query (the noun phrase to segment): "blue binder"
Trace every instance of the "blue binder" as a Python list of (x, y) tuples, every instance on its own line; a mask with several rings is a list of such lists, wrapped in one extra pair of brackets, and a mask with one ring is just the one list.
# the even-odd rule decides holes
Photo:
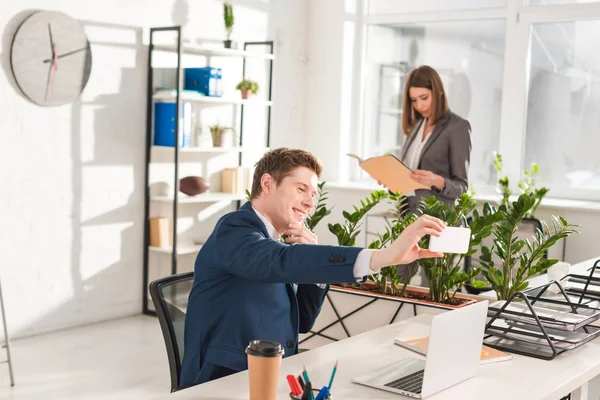
[[(175, 147), (175, 130), (176, 104), (171, 102), (156, 102), (154, 105), (154, 137), (153, 144), (156, 146), (162, 146)], [(192, 144), (192, 104), (188, 102), (180, 103), (181, 108), (180, 131), (179, 141), (180, 147), (190, 147)]]
[(221, 80), (222, 72), (220, 68), (206, 67), (201, 68), (185, 68), (184, 73), (184, 89), (198, 91), (206, 96), (217, 97), (221, 97)]

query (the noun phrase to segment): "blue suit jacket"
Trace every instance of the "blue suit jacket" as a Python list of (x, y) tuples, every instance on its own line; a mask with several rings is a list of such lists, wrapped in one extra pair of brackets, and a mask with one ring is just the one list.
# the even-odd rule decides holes
[(353, 272), (354, 263), (361, 248), (318, 245), (287, 245), (271, 239), (263, 223), (256, 214), (250, 204), (246, 203), (240, 209), (222, 217), (196, 257), (194, 283), (189, 297), (184, 334), (185, 344), (180, 383), (182, 387), (208, 382), (218, 365), (238, 372), (247, 369), (247, 357), (245, 349), (249, 342), (256, 339), (278, 341), (284, 348), (286, 357), (297, 353), (298, 334), (307, 332), (311, 329), (320, 310), (328, 288), (322, 289), (314, 283), (329, 283), (356, 282)]

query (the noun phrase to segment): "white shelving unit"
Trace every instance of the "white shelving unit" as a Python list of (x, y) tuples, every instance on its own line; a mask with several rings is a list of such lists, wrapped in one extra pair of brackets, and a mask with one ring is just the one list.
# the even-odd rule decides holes
[[(255, 99), (245, 99), (229, 97), (229, 98), (205, 96), (198, 92), (190, 91), (183, 91), (180, 96), (180, 100), (186, 102), (191, 102), (203, 107), (211, 107), (227, 105), (244, 105), (267, 106), (269, 107), (273, 105), (273, 101), (263, 101)], [(157, 90), (153, 96), (153, 100), (158, 101), (163, 101), (174, 102), (176, 98), (176, 90)]]
[[(262, 150), (268, 150), (270, 138), (272, 81), (274, 53), (274, 42), (244, 42), (244, 50), (183, 44), (180, 27), (150, 28), (148, 69), (147, 138), (146, 148), (147, 164), (145, 185), (146, 189), (145, 221), (149, 221), (150, 215), (169, 217), (173, 245), (169, 247), (150, 247), (149, 222), (145, 223), (143, 298), (143, 313), (151, 313), (153, 309), (148, 293), (148, 284), (153, 280), (188, 269), (189, 264), (178, 270), (178, 257), (196, 254), (203, 246), (192, 242), (205, 240), (198, 232), (185, 229), (195, 229), (209, 221), (233, 209), (232, 205), (245, 199), (247, 194), (211, 192), (190, 196), (177, 191), (179, 179), (189, 174), (198, 175), (212, 181), (210, 186), (218, 190), (218, 174), (222, 169), (241, 165), (244, 153), (253, 158)], [(180, 104), (188, 102), (199, 108), (232, 107), (233, 118), (240, 117), (231, 126), (236, 127), (238, 138), (235, 147), (169, 147), (153, 145), (154, 105), (158, 102), (176, 103), (178, 99)], [(239, 58), (243, 61), (242, 76), (246, 73), (246, 59), (262, 60), (267, 64), (268, 84), (263, 90), (265, 100), (255, 97), (243, 100), (239, 92), (226, 93), (224, 97), (209, 97), (197, 92), (183, 89), (183, 57), (187, 65), (194, 65), (197, 61), (205, 66), (229, 65), (220, 57)], [(253, 112), (263, 106), (267, 111), (265, 147), (256, 146), (256, 140), (247, 138), (244, 146), (243, 118), (246, 106)], [(170, 53), (156, 56), (161, 59), (176, 57), (179, 78), (178, 88), (156, 90), (156, 86), (162, 86), (165, 82), (159, 82), (152, 61), (154, 52)], [(165, 184), (173, 189), (171, 194), (159, 196), (150, 194), (151, 171), (153, 184)], [(160, 32), (176, 32), (176, 44), (156, 44), (155, 35)], [(175, 106), (174, 125), (172, 132), (176, 132), (182, 120), (181, 109)], [(265, 46), (269, 53), (245, 50)], [(151, 268), (149, 254), (159, 255), (152, 258), (153, 263)], [(169, 255), (171, 259), (170, 266), (165, 264)], [(182, 209), (179, 215), (179, 205), (189, 205)], [(173, 83), (167, 79), (168, 87), (172, 87)], [(204, 57), (195, 59), (189, 55)], [(219, 114), (225, 110), (214, 110)], [(169, 164), (173, 165), (173, 176)], [(171, 215), (164, 215), (171, 209)]]
[[(203, 246), (199, 244), (197, 245), (179, 245), (177, 249), (177, 255), (191, 255), (196, 254), (200, 249)], [(149, 246), (149, 250), (156, 253), (165, 254), (171, 254), (173, 251), (172, 247), (161, 247)]]
[[(197, 46), (185, 44), (183, 47), (183, 53), (191, 55), (210, 57), (231, 57), (254, 58), (259, 58), (267, 60), (275, 60), (275, 55), (271, 54), (240, 50), (205, 46)], [(154, 50), (159, 51), (177, 53), (177, 45), (154, 45)]]
[[(204, 153), (211, 154), (220, 154), (237, 152), (238, 153), (248, 150), (238, 146), (235, 147), (192, 147), (180, 148), (180, 153), (196, 153), (200, 154)], [(174, 151), (174, 147), (160, 146), (152, 146), (152, 153), (159, 153), (172, 154)], [(263, 148), (259, 150), (269, 151), (269, 148)]]
[[(205, 193), (194, 196), (189, 196), (181, 193), (178, 198), (178, 203), (181, 204), (207, 203), (223, 201), (233, 201), (242, 200), (245, 198), (245, 194), (221, 193)], [(161, 202), (172, 203), (174, 199), (169, 196), (152, 196), (150, 200), (157, 202)]]

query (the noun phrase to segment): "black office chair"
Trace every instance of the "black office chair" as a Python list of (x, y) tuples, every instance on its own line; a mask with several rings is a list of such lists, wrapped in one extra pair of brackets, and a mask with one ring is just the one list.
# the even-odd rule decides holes
[[(517, 233), (518, 237), (534, 237), (535, 233), (538, 229), (542, 232), (543, 228), (542, 224), (539, 219), (534, 218), (524, 217), (519, 227)], [(483, 292), (493, 290), (491, 286), (480, 288), (476, 288), (468, 283), (463, 286), (469, 294), (477, 295)], [(472, 256), (464, 256), (464, 269), (470, 268), (472, 265)], [(484, 240), (491, 249), (492, 239), (493, 241), (493, 235), (491, 235)], [(469, 225), (473, 220), (469, 216), (468, 221)], [(548, 257), (547, 250), (544, 254), (544, 258)], [(478, 254), (476, 253), (476, 262), (478, 262)], [(483, 281), (483, 276), (479, 277), (479, 279)]]
[(184, 331), (185, 319), (188, 297), (192, 287), (194, 275), (192, 272), (175, 275), (153, 281), (149, 286), (150, 293), (157, 315), (165, 343), (169, 365), (171, 381), (171, 393), (180, 389), (179, 384), (184, 346)]

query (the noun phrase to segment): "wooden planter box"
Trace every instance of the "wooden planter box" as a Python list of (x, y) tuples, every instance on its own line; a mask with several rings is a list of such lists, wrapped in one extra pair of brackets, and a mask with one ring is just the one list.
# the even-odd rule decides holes
[[(434, 315), (479, 301), (490, 300), (488, 298), (459, 293), (455, 297), (465, 300), (463, 304), (456, 306), (411, 298), (394, 296), (357, 289), (347, 288), (332, 285), (324, 303), (318, 318), (310, 333), (300, 335), (300, 349), (310, 349), (327, 344), (424, 313)], [(414, 295), (427, 295), (429, 288), (408, 285), (406, 291)], [(375, 285), (367, 283), (367, 288)]]

